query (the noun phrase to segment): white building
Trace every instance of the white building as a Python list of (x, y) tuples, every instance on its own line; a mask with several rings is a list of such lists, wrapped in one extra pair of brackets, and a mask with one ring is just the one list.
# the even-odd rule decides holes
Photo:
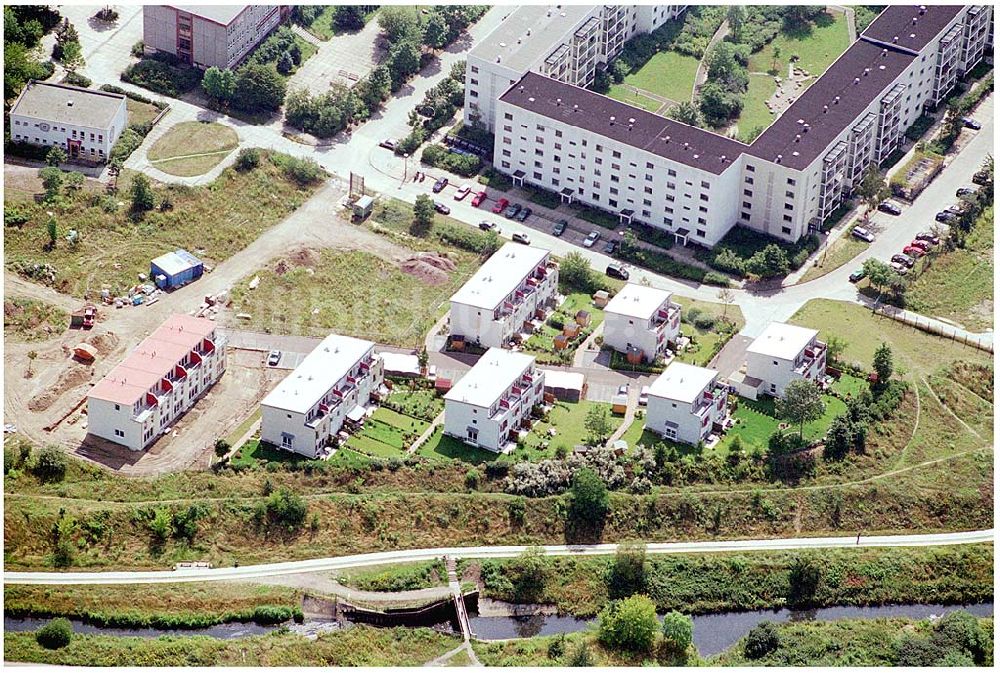
[(529, 184), (560, 194), (564, 202), (578, 201), (618, 215), (624, 224), (638, 222), (673, 233), (680, 244), (714, 245), (736, 224), (791, 242), (819, 228), (853, 190), (868, 166), (881, 163), (901, 146), (906, 128), (942, 101), (958, 77), (981, 60), (990, 36), (991, 6), (891, 6), (887, 7), (862, 35), (750, 145), (677, 122), (581, 88), (572, 78), (557, 78), (540, 68), (529, 69), (505, 90), (493, 106), (494, 166), (518, 184)]
[(492, 130), (495, 121), (494, 110), (495, 102), (506, 89), (531, 70), (584, 88), (594, 81), (598, 67), (605, 65), (621, 51), (628, 39), (639, 33), (647, 33), (684, 12), (685, 5), (529, 5), (516, 7), (501, 24), (469, 52), (466, 65), (465, 121)]
[(261, 441), (312, 458), (320, 457), (332, 438), (336, 437), (346, 421), (360, 422), (365, 416), (367, 407), (382, 386), (384, 374), (382, 360), (374, 351), (375, 343), (346, 336), (329, 335), (261, 402)]
[(226, 367), (225, 341), (216, 333), (216, 324), (210, 320), (176, 313), (160, 326), (90, 390), (87, 399), (88, 432), (97, 437), (122, 445), (134, 451), (143, 450), (187, 410), (220, 378)]
[(604, 345), (622, 353), (637, 351), (645, 360), (652, 362), (666, 351), (669, 344), (675, 342), (680, 333), (681, 305), (671, 301), (672, 292), (630, 283), (615, 295), (604, 309)]
[(645, 428), (669, 440), (695, 445), (706, 440), (711, 433), (723, 431), (728, 415), (727, 401), (728, 387), (718, 380), (718, 371), (674, 361), (665, 370), (649, 388)]
[(774, 321), (747, 348), (745, 368), (732, 376), (731, 381), (740, 395), (754, 399), (761, 393), (776, 397), (782, 397), (788, 384), (795, 380), (802, 379), (819, 382), (826, 372), (827, 345), (818, 340), (816, 330)]
[(545, 380), (544, 374), (536, 368), (534, 356), (491, 347), (445, 396), (445, 417), (444, 434), (454, 437), (469, 445), (497, 452), (505, 452), (513, 447), (519, 431), (529, 426), (533, 407), (543, 403)]
[(505, 347), (515, 334), (532, 330), (532, 322), (544, 319), (546, 310), (554, 303), (558, 289), (558, 268), (549, 251), (514, 243), (507, 243), (491, 256), (451, 298), (450, 331), (452, 335), (464, 337), (466, 341), (485, 347)]
[(43, 146), (58, 146), (65, 150), (69, 159), (98, 163), (107, 161), (113, 145), (127, 125), (127, 108), (125, 95), (59, 84), (31, 80), (24, 88), (11, 109), (9, 131), (12, 140)]
[(185, 63), (204, 69), (215, 66), (221, 69), (233, 69), (265, 38), (278, 26), (289, 10), (289, 6), (248, 5), (160, 6), (148, 5), (143, 7), (143, 39), (146, 52), (160, 52), (172, 54)]

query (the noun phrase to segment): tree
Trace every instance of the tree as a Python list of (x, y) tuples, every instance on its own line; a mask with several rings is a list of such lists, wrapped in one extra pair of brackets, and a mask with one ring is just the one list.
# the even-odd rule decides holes
[(301, 527), (305, 523), (307, 512), (307, 506), (305, 500), (285, 487), (281, 487), (278, 491), (271, 494), (266, 502), (265, 511), (272, 522), (284, 526), (288, 531), (293, 531)]
[(261, 157), (259, 149), (255, 148), (242, 148), (237, 156), (236, 163), (237, 170), (245, 172), (256, 169), (260, 164)]
[(67, 191), (75, 192), (81, 190), (85, 181), (85, 177), (83, 173), (76, 171), (72, 171), (65, 175), (64, 186)]
[(530, 547), (508, 563), (507, 574), (511, 582), (516, 602), (535, 602), (540, 599), (544, 590), (546, 573), (546, 565), (543, 558), (544, 552), (540, 547)]
[(636, 250), (638, 239), (636, 235), (631, 229), (626, 229), (623, 234), (621, 241), (621, 249), (624, 254)]
[(945, 615), (935, 626), (931, 640), (939, 645), (953, 650), (957, 649), (971, 658), (978, 667), (985, 664), (989, 650), (992, 649), (991, 634), (982, 628), (977, 618), (964, 610), (956, 610)]
[(746, 658), (753, 660), (757, 660), (778, 649), (780, 645), (780, 639), (777, 627), (773, 622), (767, 621), (758, 624), (751, 629), (744, 642), (744, 654)]
[(68, 159), (65, 151), (59, 145), (53, 145), (46, 155), (46, 165), (53, 167), (57, 167)]
[(34, 361), (38, 356), (38, 352), (34, 350), (30, 350), (27, 354), (28, 362), (29, 362), (27, 371), (29, 378), (32, 373), (32, 365)]
[(412, 75), (418, 72), (420, 68), (420, 49), (416, 42), (407, 40), (394, 45), (390, 51), (388, 58), (388, 67), (392, 80), (394, 89), (398, 88)]
[(864, 219), (867, 221), (871, 212), (877, 208), (879, 204), (889, 196), (890, 190), (883, 177), (875, 165), (870, 165), (865, 171), (857, 190), (859, 196), (866, 207)]
[(588, 444), (595, 446), (603, 442), (611, 432), (611, 423), (608, 409), (602, 405), (594, 405), (588, 411), (585, 418), (584, 426), (588, 433)]
[(214, 447), (215, 454), (220, 458), (225, 456), (229, 451), (231, 447), (230, 443), (226, 439), (220, 438), (216, 440)]
[(202, 87), (209, 96), (219, 102), (227, 102), (232, 100), (236, 92), (236, 75), (231, 69), (223, 69), (213, 66), (206, 70), (202, 80)]
[(652, 649), (659, 626), (654, 602), (646, 595), (635, 595), (620, 601), (614, 601), (604, 608), (599, 615), (598, 638), (602, 644), (612, 648), (636, 652), (647, 652)]
[(728, 307), (735, 299), (735, 295), (731, 288), (727, 287), (723, 287), (718, 291), (717, 296), (724, 307), (723, 313), (721, 317), (721, 321), (725, 321)]
[(36, 459), (32, 472), (39, 480), (47, 483), (60, 482), (64, 479), (67, 467), (67, 462), (65, 454), (57, 447), (50, 445), (43, 448)]
[(693, 624), (692, 619), (688, 616), (675, 611), (671, 611), (664, 616), (662, 627), (664, 642), (672, 652), (679, 654), (685, 652), (692, 643), (693, 635)]
[(78, 41), (71, 41), (63, 44), (61, 60), (63, 65), (68, 72), (72, 73), (83, 66), (85, 62), (83, 55), (81, 46)]
[(449, 33), (448, 26), (441, 12), (433, 11), (430, 15), (424, 27), (423, 38), (423, 43), (428, 46), (434, 49), (440, 49), (447, 45)]
[(791, 423), (799, 425), (799, 438), (802, 439), (804, 424), (821, 418), (825, 410), (819, 389), (814, 382), (804, 379), (797, 379), (786, 386), (783, 398), (777, 400), (776, 409), (778, 415)]
[(645, 544), (638, 542), (628, 542), (619, 544), (615, 557), (611, 562), (607, 570), (605, 579), (610, 599), (620, 599), (639, 593), (643, 593), (646, 588), (646, 549)]
[(815, 559), (805, 556), (798, 556), (794, 562), (789, 572), (789, 593), (787, 602), (794, 606), (807, 606), (812, 603), (822, 578), (822, 570), (819, 564)]
[(828, 357), (831, 362), (838, 362), (848, 345), (847, 341), (835, 334), (827, 339), (827, 347)]
[(760, 278), (768, 278), (787, 275), (790, 269), (790, 262), (786, 251), (777, 244), (772, 243), (752, 255), (745, 265), (746, 272)]
[(682, 123), (699, 128), (703, 127), (704, 123), (699, 110), (694, 104), (688, 101), (685, 101), (671, 108), (667, 112), (668, 117)]
[(155, 207), (155, 197), (149, 180), (144, 174), (138, 173), (133, 178), (130, 188), (131, 207), (134, 212), (142, 212), (150, 210)]
[(864, 261), (862, 268), (869, 283), (880, 295), (883, 290), (890, 282), (895, 273), (892, 267), (878, 259), (870, 258)]
[(49, 250), (55, 248), (58, 238), (58, 228), (56, 219), (54, 217), (50, 216), (47, 221), (46, 228), (49, 239), (48, 246)]
[(418, 365), (422, 371), (426, 369), (429, 361), (429, 355), (425, 345), (421, 349), (418, 354)]
[(117, 190), (117, 180), (124, 166), (123, 158), (119, 157), (112, 157), (108, 163), (108, 174), (111, 179), (109, 186), (114, 190)]
[(273, 65), (250, 64), (241, 68), (237, 73), (233, 102), (241, 109), (251, 112), (258, 111), (277, 111), (282, 105), (286, 92), (286, 81), (277, 71)]
[(726, 19), (730, 28), (730, 32), (738, 42), (747, 13), (745, 7), (738, 5), (731, 5), (727, 10), (726, 15)]
[(420, 17), (415, 6), (391, 5), (382, 7), (379, 12), (379, 25), (387, 41), (392, 44), (405, 40), (421, 37)]
[(559, 269), (559, 279), (561, 284), (569, 290), (575, 290), (589, 293), (592, 288), (593, 274), (590, 263), (582, 253), (574, 251), (569, 253), (562, 259)]
[(854, 423), (849, 414), (840, 414), (833, 419), (825, 437), (823, 456), (828, 460), (840, 460), (850, 451), (854, 441)]
[(341, 5), (336, 7), (332, 21), (334, 26), (349, 31), (355, 31), (364, 28), (365, 24), (365, 16), (361, 7), (357, 5)]
[(368, 79), (370, 88), (373, 96), (377, 95), (380, 101), (384, 101), (391, 95), (392, 89), (392, 76), (387, 66), (383, 65), (379, 65), (370, 72)]
[(877, 382), (880, 386), (884, 386), (892, 376), (894, 368), (893, 363), (893, 357), (891, 348), (886, 342), (882, 342), (875, 352), (873, 358), (872, 365), (877, 377)]
[(4, 49), (4, 100), (11, 100), (15, 98), (29, 79), (44, 79), (52, 72), (46, 70), (45, 66), (38, 62), (31, 50), (21, 43), (15, 42), (5, 42)]
[(173, 517), (169, 509), (162, 507), (155, 510), (153, 518), (150, 522), (149, 527), (155, 539), (161, 543), (166, 541), (169, 537), (172, 530)]
[(723, 41), (716, 44), (706, 55), (707, 76), (709, 80), (720, 84), (730, 90), (740, 92), (746, 89), (749, 82), (749, 76), (745, 65), (749, 56), (749, 52), (745, 46)]
[(73, 633), (73, 629), (69, 620), (65, 618), (58, 618), (51, 621), (36, 632), (35, 637), (37, 643), (44, 648), (52, 650), (56, 649), (60, 649), (69, 645), (72, 639)]
[(39, 177), (41, 178), (43, 187), (45, 190), (44, 200), (49, 202), (55, 200), (59, 197), (64, 178), (64, 174), (59, 168), (52, 166), (47, 166), (39, 171)]
[(602, 524), (610, 509), (610, 501), (606, 484), (591, 468), (581, 468), (574, 474), (571, 482), (569, 515), (574, 522), (595, 525)]
[(413, 222), (414, 227), (421, 233), (416, 235), (424, 235), (429, 231), (433, 224), (435, 211), (433, 200), (425, 194), (417, 195), (413, 210), (414, 217)]
[(280, 56), (276, 66), (277, 71), (283, 75), (287, 75), (291, 73), (295, 66), (291, 53), (285, 50)]
[(587, 645), (586, 641), (580, 640), (571, 652), (566, 665), (570, 667), (592, 667), (594, 663), (593, 657)]
[(773, 72), (778, 70), (778, 62), (781, 57), (782, 53), (781, 47), (776, 44), (772, 50), (772, 68)]

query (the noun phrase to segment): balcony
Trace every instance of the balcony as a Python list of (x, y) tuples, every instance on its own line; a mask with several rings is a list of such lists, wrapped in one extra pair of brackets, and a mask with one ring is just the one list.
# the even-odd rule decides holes
[(827, 347), (825, 343), (817, 341), (805, 349), (803, 353), (803, 359), (794, 369), (795, 373), (802, 375), (807, 375), (812, 369), (816, 363), (825, 357)]

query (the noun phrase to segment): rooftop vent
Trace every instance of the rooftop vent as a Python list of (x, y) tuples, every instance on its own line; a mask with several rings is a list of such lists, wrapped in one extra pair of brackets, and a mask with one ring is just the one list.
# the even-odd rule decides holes
[(562, 102), (562, 100), (561, 98), (557, 98), (556, 100), (556, 104), (557, 106), (561, 106)]
[(535, 102), (535, 98), (534, 97), (530, 97), (528, 98), (529, 102)]
[(870, 72), (870, 68), (865, 68), (864, 72), (864, 76), (868, 76), (868, 75)]
[(841, 96), (836, 96), (834, 99), (834, 103), (839, 105), (840, 97)]
[(823, 108), (823, 112), (824, 114), (828, 112), (829, 107), (828, 105), (824, 105)]
[(893, 42), (894, 44), (898, 43), (898, 36), (894, 36), (893, 38)]
[(693, 155), (694, 160), (695, 159), (697, 159), (701, 156), (697, 153)]
[(888, 51), (888, 50), (884, 48), (882, 51), (882, 57), (885, 58), (887, 57)]
[(917, 17), (913, 17), (912, 21), (912, 25), (916, 26), (918, 21)]
[(69, 99), (66, 104), (70, 107), (71, 107), (75, 104), (74, 103), (73, 99)]
[(915, 33), (912, 33), (908, 36), (912, 39), (914, 39), (916, 37)]
[(854, 77), (854, 84), (856, 85), (860, 83), (860, 78), (856, 77), (855, 79)]
[(634, 124), (636, 120), (634, 119), (636, 118), (629, 118), (629, 124)]
[(505, 48), (507, 46), (505, 42), (500, 42), (499, 45), (501, 48)]
[(795, 142), (797, 143), (801, 140), (801, 136), (800, 134), (796, 134), (795, 138)]
[(778, 154), (775, 161), (776, 161), (776, 163), (780, 164), (782, 160), (782, 155), (780, 154)]

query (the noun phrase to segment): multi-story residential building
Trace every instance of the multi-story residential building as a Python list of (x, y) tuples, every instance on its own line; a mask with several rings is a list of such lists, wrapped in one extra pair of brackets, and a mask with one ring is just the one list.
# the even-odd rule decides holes
[(492, 32), (469, 52), (466, 64), (465, 120), (488, 129), (493, 129), (495, 102), (506, 89), (531, 70), (558, 80), (585, 87), (593, 83), (598, 67), (606, 64), (620, 53), (626, 41), (636, 34), (649, 32), (683, 13), (686, 5), (528, 5), (517, 8)]
[(501, 94), (494, 106), (494, 166), (520, 184), (529, 184), (559, 193), (565, 201), (578, 201), (619, 215), (623, 224), (638, 222), (673, 233), (678, 243), (713, 246), (736, 224), (792, 242), (817, 229), (855, 188), (867, 166), (879, 164), (900, 147), (906, 130), (927, 109), (938, 105), (960, 76), (982, 59), (991, 31), (991, 6), (889, 6), (835, 62), (750, 145), (665, 118), (581, 88), (570, 78), (554, 77), (542, 69), (529, 70)]
[(728, 387), (718, 380), (718, 371), (674, 361), (664, 371), (649, 388), (645, 428), (669, 440), (695, 445), (706, 440), (711, 433), (723, 431), (728, 415)]
[(802, 379), (819, 382), (826, 373), (827, 345), (818, 340), (818, 331), (811, 329), (774, 321), (747, 348), (745, 366), (730, 379), (739, 395), (757, 400), (757, 395), (762, 393), (775, 397), (782, 397), (788, 384), (796, 380)]
[(31, 80), (23, 89), (11, 108), (9, 131), (12, 140), (43, 146), (58, 146), (65, 150), (69, 159), (98, 163), (106, 162), (113, 145), (128, 124), (126, 97), (120, 94)]
[(324, 451), (341, 430), (346, 421), (361, 422), (366, 414), (366, 406), (378, 397), (384, 378), (384, 369), (381, 357), (374, 352), (375, 343), (341, 335), (328, 335), (261, 403), (261, 440), (280, 448), (312, 458), (323, 457)]
[(603, 339), (606, 346), (622, 353), (637, 353), (641, 358), (651, 362), (664, 353), (669, 345), (675, 342), (680, 333), (680, 322), (681, 306), (671, 300), (672, 292), (635, 284), (627, 284), (612, 299), (604, 309), (604, 326)]
[(215, 66), (221, 69), (233, 69), (272, 31), (277, 27), (290, 10), (290, 6), (248, 5), (161, 6), (148, 5), (143, 7), (143, 40), (147, 53), (162, 52), (172, 54), (185, 63), (204, 69)]
[(483, 347), (506, 347), (515, 335), (532, 329), (530, 322), (544, 319), (546, 310), (554, 304), (558, 290), (558, 265), (552, 260), (550, 251), (508, 242), (491, 256), (451, 298), (450, 333)]
[(215, 322), (206, 319), (176, 313), (160, 326), (90, 390), (87, 399), (88, 432), (95, 436), (124, 446), (133, 451), (143, 450), (151, 444), (207, 391), (222, 375), (226, 366), (225, 341), (217, 332)]
[(444, 433), (470, 445), (496, 452), (507, 452), (515, 445), (519, 431), (529, 427), (533, 407), (542, 403), (544, 394), (544, 373), (536, 368), (534, 356), (491, 347), (445, 396), (445, 418)]

